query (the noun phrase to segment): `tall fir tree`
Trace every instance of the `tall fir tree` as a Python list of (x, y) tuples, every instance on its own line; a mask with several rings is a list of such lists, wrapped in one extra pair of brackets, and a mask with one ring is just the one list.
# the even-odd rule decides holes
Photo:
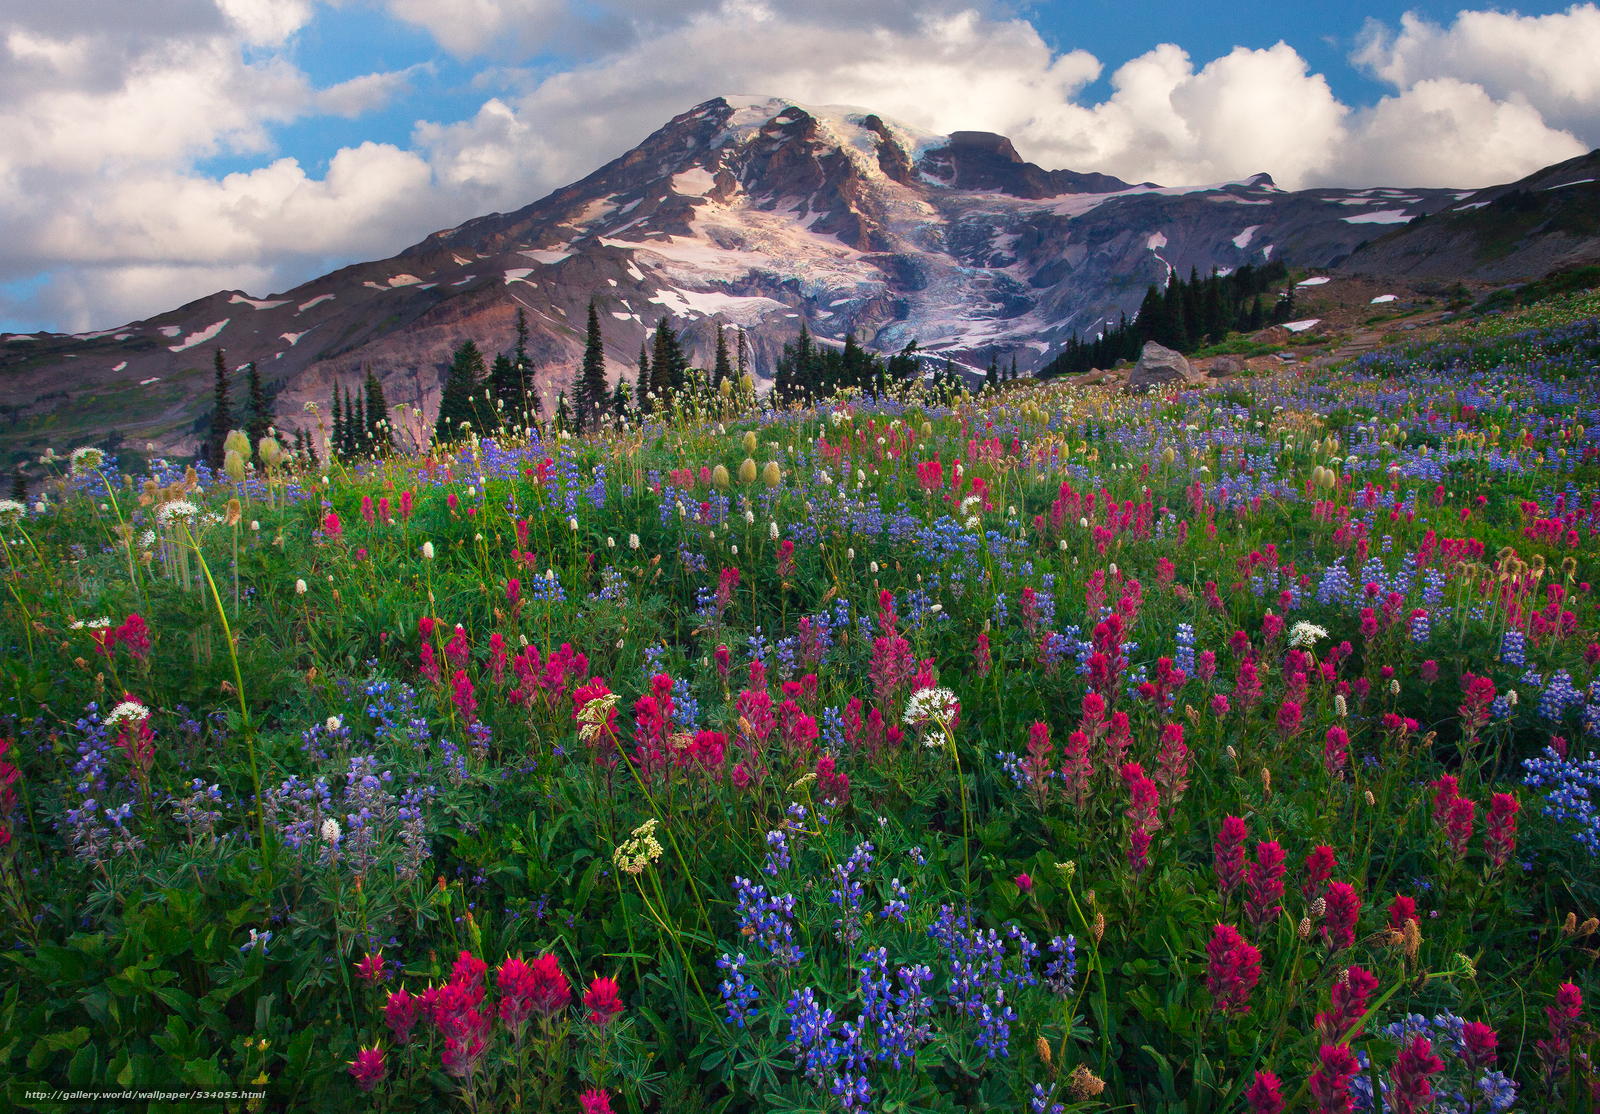
[(632, 393), (626, 379), (625, 373), (619, 372), (618, 378), (610, 398), (610, 409), (615, 420), (619, 423), (626, 420)]
[(385, 453), (393, 448), (393, 440), (388, 417), (389, 413), (381, 382), (377, 375), (368, 368), (364, 387), (367, 428), (371, 438), (369, 444), (374, 453)]
[(315, 436), (308, 432), (304, 438), (304, 444), (306, 457), (312, 467), (319, 467), (321, 462), (319, 459)]
[(985, 381), (986, 387), (993, 388), (998, 387), (999, 379), (999, 372), (996, 357), (991, 352), (991, 358), (987, 367), (985, 377)]
[(652, 377), (648, 347), (648, 342), (642, 342), (640, 350), (636, 379), (636, 393), (635, 404), (643, 412), (648, 412), (650, 408), (647, 397), (651, 387)]
[(749, 349), (746, 335), (742, 327), (738, 329), (737, 340), (737, 370), (742, 387), (744, 376), (750, 372), (749, 359)]
[(516, 322), (517, 341), (513, 356), (519, 388), (519, 397), (517, 419), (520, 424), (530, 422), (530, 414), (534, 419), (542, 415), (542, 404), (527, 349), (530, 334), (525, 310), (519, 305)]
[(331, 428), (328, 444), (328, 452), (330, 459), (336, 458), (342, 453), (345, 435), (342, 402), (339, 385), (335, 383), (333, 390)]
[(255, 361), (251, 361), (247, 367), (248, 415), (246, 427), (250, 439), (252, 456), (258, 468), (263, 465), (259, 458), (259, 442), (269, 435), (268, 431), (273, 427), (273, 415)]
[(513, 359), (504, 352), (495, 357), (488, 374), (488, 386), (493, 423), (497, 428), (506, 429), (522, 424), (523, 403), (520, 378)]
[(214, 350), (214, 406), (205, 455), (206, 462), (215, 470), (220, 470), (224, 462), (226, 437), (233, 427), (234, 419), (230, 399), (231, 384), (227, 368), (224, 348), (218, 347)]
[(599, 430), (608, 399), (603, 343), (596, 303), (591, 299), (588, 313), (586, 346), (579, 374), (579, 388), (577, 394), (577, 418), (580, 428)]
[(651, 365), (651, 389), (657, 396), (656, 407), (666, 407), (672, 391), (682, 387), (686, 379), (687, 365), (677, 334), (672, 328), (667, 317), (663, 316), (656, 330)]
[(469, 338), (454, 353), (441, 396), (440, 406), (433, 438), (440, 443), (450, 443), (462, 437), (467, 429), (476, 429), (483, 434), (478, 404), (481, 400), (480, 386), (485, 374), (484, 358), (475, 343)]
[(364, 430), (364, 415), (359, 404), (359, 394), (354, 400), (347, 385), (345, 391), (345, 453), (352, 458), (362, 455), (365, 443)]
[(724, 328), (719, 323), (717, 327), (717, 338), (715, 358), (711, 385), (713, 389), (720, 388), (721, 383), (734, 373), (730, 361)]

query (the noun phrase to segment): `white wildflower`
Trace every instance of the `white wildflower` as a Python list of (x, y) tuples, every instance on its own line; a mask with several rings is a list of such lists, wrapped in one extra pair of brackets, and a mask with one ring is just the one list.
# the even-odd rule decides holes
[(2, 499), (0, 503), (0, 524), (14, 525), (20, 521), (27, 509), (23, 503), (10, 499)]
[(125, 720), (132, 721), (142, 721), (149, 718), (150, 712), (147, 707), (135, 701), (124, 701), (115, 706), (105, 719), (104, 724), (108, 728)]
[(903, 718), (907, 725), (918, 726), (931, 722), (946, 727), (960, 711), (959, 702), (952, 691), (946, 688), (925, 688), (913, 693), (907, 703)]
[(101, 617), (89, 621), (86, 625), (91, 630), (108, 628), (111, 624), (109, 618)]
[(105, 454), (101, 449), (91, 446), (81, 446), (72, 450), (70, 457), (70, 468), (73, 473), (98, 470), (104, 464)]
[(340, 716), (334, 715), (328, 717), (325, 723), (326, 730), (331, 733), (339, 731), (343, 725)]
[(769, 525), (769, 538), (772, 540), (776, 540), (779, 538), (780, 532), (778, 524), (773, 520)]
[(295, 590), (297, 595), (303, 596), (308, 590), (307, 582), (302, 578), (298, 578), (295, 583)]
[(638, 550), (640, 546), (640, 541), (639, 536), (635, 533), (630, 533), (628, 539), (628, 546), (630, 550)]
[(337, 845), (342, 837), (342, 830), (337, 821), (330, 817), (324, 820), (320, 829), (320, 836), (323, 842), (330, 845)]
[(433, 560), (435, 555), (434, 547), (431, 541), (425, 541), (422, 546), (422, 557), (426, 560)]
[(175, 519), (193, 519), (198, 515), (199, 509), (193, 502), (186, 500), (173, 500), (160, 505), (157, 514), (158, 520), (164, 523), (168, 523)]
[(1291, 628), (1288, 643), (1291, 648), (1305, 648), (1313, 646), (1318, 641), (1329, 637), (1329, 631), (1321, 626), (1305, 621), (1299, 621)]

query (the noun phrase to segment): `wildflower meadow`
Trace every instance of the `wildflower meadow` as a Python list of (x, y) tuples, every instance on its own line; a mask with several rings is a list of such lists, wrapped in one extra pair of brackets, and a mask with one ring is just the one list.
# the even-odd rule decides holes
[(326, 460), (243, 439), (226, 471), (155, 462), (150, 477), (123, 477), (97, 449), (62, 458), (38, 501), (1, 503), (0, 718), (0, 1047), (9, 1104), (38, 1111), (109, 1108), (44, 1091), (201, 1092), (184, 1110), (871, 1111), (1472, 1112), (1596, 1110), (1600, 868), (1600, 319), (1542, 307), (1434, 342), (1388, 348), (1332, 368), (1139, 394), (1024, 380), (975, 395), (942, 384), (771, 410), (745, 394), (695, 390), (599, 433), (510, 424), (425, 453)]

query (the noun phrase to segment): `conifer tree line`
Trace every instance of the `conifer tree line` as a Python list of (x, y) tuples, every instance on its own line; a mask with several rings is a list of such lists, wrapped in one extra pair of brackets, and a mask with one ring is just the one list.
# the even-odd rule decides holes
[(245, 400), (243, 410), (236, 413), (233, 405), (231, 376), (227, 367), (225, 350), (219, 347), (214, 350), (214, 402), (207, 438), (200, 456), (214, 470), (222, 470), (226, 453), (225, 444), (229, 432), (236, 428), (243, 429), (250, 438), (252, 461), (260, 468), (259, 444), (274, 426), (271, 402), (254, 361), (246, 365)]
[(393, 440), (387, 405), (381, 382), (369, 367), (362, 383), (353, 393), (348, 385), (334, 384), (331, 408), (332, 427), (329, 433), (329, 451), (336, 457), (347, 459), (380, 455), (393, 448)]
[(1117, 324), (1087, 344), (1072, 336), (1064, 350), (1037, 373), (1037, 378), (1082, 374), (1096, 368), (1109, 368), (1119, 360), (1136, 360), (1147, 340), (1189, 354), (1207, 344), (1220, 342), (1230, 331), (1249, 332), (1293, 319), (1296, 312), (1293, 287), (1268, 302), (1268, 293), (1289, 274), (1282, 260), (1259, 268), (1248, 264), (1225, 276), (1215, 271), (1203, 279), (1193, 267), (1188, 281), (1172, 274), (1164, 290), (1151, 283), (1136, 317), (1130, 321), (1124, 313)]
[(785, 344), (775, 369), (774, 398), (779, 404), (803, 403), (827, 397), (842, 389), (857, 389), (882, 395), (896, 385), (909, 382), (918, 377), (920, 366), (917, 343), (914, 339), (898, 353), (885, 360), (869, 353), (858, 345), (853, 332), (847, 333), (842, 349), (816, 345), (803, 321), (796, 341)]

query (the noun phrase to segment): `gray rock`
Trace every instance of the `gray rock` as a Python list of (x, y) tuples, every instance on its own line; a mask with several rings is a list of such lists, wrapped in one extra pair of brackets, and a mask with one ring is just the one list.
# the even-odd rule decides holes
[(1144, 391), (1154, 386), (1177, 382), (1186, 384), (1196, 382), (1201, 377), (1194, 367), (1182, 354), (1151, 341), (1145, 344), (1137, 363), (1130, 373), (1127, 383), (1128, 391)]
[(1246, 370), (1247, 365), (1241, 360), (1235, 357), (1225, 356), (1217, 359), (1212, 362), (1206, 373), (1211, 378), (1220, 378), (1239, 374)]

